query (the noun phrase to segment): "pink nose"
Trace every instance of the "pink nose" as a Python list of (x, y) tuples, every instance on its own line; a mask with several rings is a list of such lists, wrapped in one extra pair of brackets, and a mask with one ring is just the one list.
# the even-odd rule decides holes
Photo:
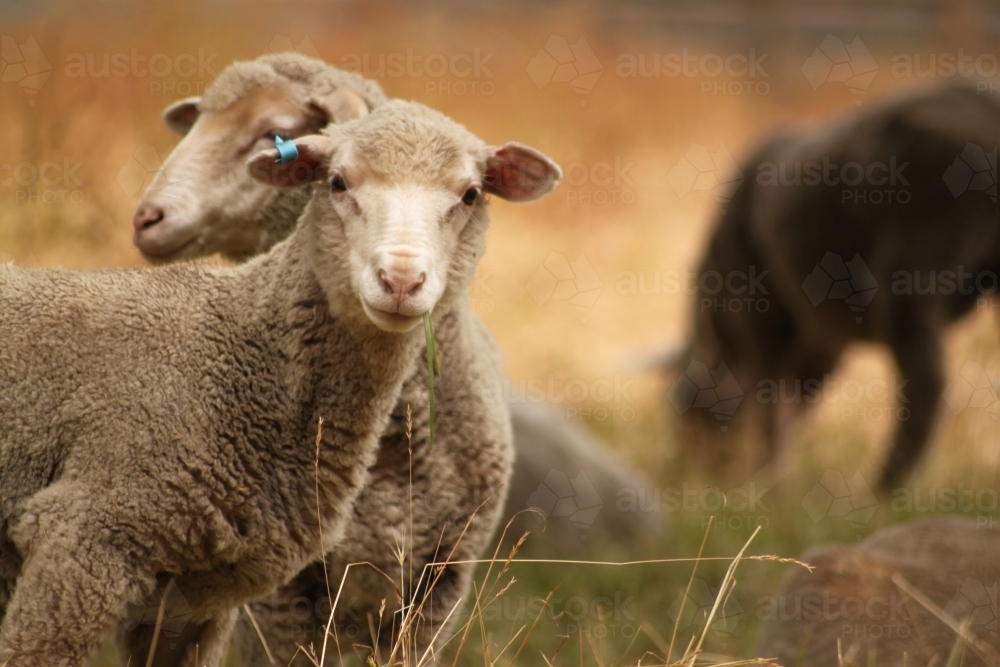
[(412, 280), (408, 277), (396, 275), (391, 275), (381, 269), (378, 273), (379, 280), (383, 288), (387, 294), (392, 294), (399, 298), (413, 296), (419, 289), (425, 281), (426, 274), (422, 272), (417, 279)]
[(133, 218), (133, 224), (135, 232), (139, 233), (159, 223), (164, 218), (164, 212), (158, 208), (147, 208), (143, 207), (138, 209)]

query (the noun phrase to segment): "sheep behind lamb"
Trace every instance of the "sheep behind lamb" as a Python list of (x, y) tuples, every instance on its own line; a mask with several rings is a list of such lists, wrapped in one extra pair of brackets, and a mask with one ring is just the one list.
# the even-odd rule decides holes
[(420, 316), (428, 311), (439, 324), (449, 312), (463, 318), (463, 299), (483, 248), (487, 217), (484, 192), (523, 202), (546, 194), (557, 181), (558, 169), (537, 153), (514, 144), (490, 149), (461, 126), (420, 104), (394, 102), (359, 120), (296, 141), (301, 157), (286, 165), (275, 164), (276, 150), (259, 151), (247, 165), (256, 178), (278, 186), (320, 181), (296, 231), (271, 251), (234, 270), (193, 265), (86, 273), (0, 266), (0, 416), (0, 658), (8, 667), (84, 665), (108, 631), (141, 620), (143, 605), (158, 587), (177, 594), (192, 611), (185, 634), (193, 640), (183, 655), (156, 654), (156, 664), (192, 665), (197, 651), (203, 664), (219, 665), (240, 604), (271, 592), (338, 543), (405, 379), (421, 349)]
[[(441, 339), (450, 332), (438, 330), (442, 366), (436, 448), (429, 453), (425, 425), (428, 380), (423, 366), (407, 381), (380, 448), (371, 480), (359, 497), (346, 541), (331, 554), (327, 564), (313, 564), (279, 593), (251, 607), (275, 660), (286, 665), (298, 645), (320, 644), (329, 608), (328, 583), (336, 590), (347, 563), (371, 562), (384, 572), (397, 573), (400, 568), (394, 549), (400, 542), (416, 554), (415, 579), (424, 572), (420, 564), (437, 560), (479, 558), (493, 530), (492, 522), (478, 520), (466, 531), (465, 520), (501, 482), (495, 459), (508, 445), (500, 446), (498, 421), (507, 413), (489, 407), (502, 401), (500, 375), (469, 385), (470, 371), (480, 362), (455, 339)], [(331, 91), (317, 74), (297, 81), (298, 72), (338, 71), (329, 65), (293, 53), (232, 65), (222, 72), (203, 100), (181, 100), (163, 111), (167, 124), (184, 136), (139, 204), (135, 218), (135, 243), (151, 261), (164, 261), (216, 252), (238, 259), (242, 248), (262, 245), (283, 235), (299, 212), (284, 190), (276, 196), (247, 178), (227, 184), (239, 192), (252, 219), (217, 214), (211, 204), (215, 197), (210, 182), (192, 182), (187, 175), (209, 168), (225, 173), (219, 162), (234, 159), (243, 143), (235, 118), (262, 137), (295, 136), (296, 122), (288, 117), (308, 118), (312, 105), (332, 106), (325, 99), (352, 95), (351, 82)], [(515, 448), (514, 477), (501, 525), (527, 506), (525, 501), (553, 469), (583, 470), (608, 500), (621, 488), (652, 486), (639, 474), (616, 462), (581, 430), (559, 418), (554, 412), (529, 405), (510, 404)], [(353, 642), (368, 634), (367, 616), (379, 619), (382, 601), (408, 597), (374, 569), (354, 567), (347, 580), (336, 618), (339, 635)], [(464, 596), (472, 568), (455, 566), (433, 587), (433, 606), (425, 605), (418, 646), (424, 646), (452, 606)], [(610, 536), (625, 544), (633, 544), (644, 534), (654, 534), (660, 525), (646, 513), (595, 523), (591, 541)], [(566, 550), (580, 547), (579, 533), (567, 521), (551, 520), (543, 535), (528, 542)], [(268, 658), (249, 619), (242, 619), (236, 633), (244, 664), (268, 664)], [(393, 626), (399, 627), (390, 603), (378, 632), (384, 648), (393, 643)], [(417, 421), (413, 441), (413, 477), (411, 482), (405, 423), (408, 405)], [(535, 520), (520, 520), (512, 534), (539, 527)], [(215, 96), (224, 90), (232, 105), (220, 112)], [(410, 503), (417, 524), (407, 538)], [(287, 613), (297, 599), (300, 613)]]
[(238, 262), (265, 251), (291, 233), (311, 194), (311, 186), (274, 190), (252, 180), (243, 165), (251, 149), (273, 146), (276, 135), (286, 139), (317, 133), (328, 124), (358, 118), (387, 100), (379, 84), (359, 75), (334, 68), (321, 61), (293, 53), (267, 54), (252, 61), (233, 63), (222, 72), (201, 97), (184, 98), (170, 105), (162, 115), (169, 129), (186, 136), (200, 116), (205, 116), (195, 134), (172, 150), (150, 188), (157, 193), (155, 200), (144, 196), (134, 216), (134, 241), (145, 257), (153, 261), (172, 261), (219, 252)]

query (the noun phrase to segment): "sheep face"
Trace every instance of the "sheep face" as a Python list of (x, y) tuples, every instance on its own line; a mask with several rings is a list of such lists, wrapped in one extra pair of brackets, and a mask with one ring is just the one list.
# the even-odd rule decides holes
[(363, 120), (327, 128), (326, 133), (297, 139), (299, 158), (286, 164), (276, 164), (277, 151), (266, 150), (249, 161), (250, 173), (259, 181), (278, 187), (299, 187), (311, 183), (318, 184), (301, 222), (309, 227), (317, 272), (332, 303), (345, 314), (358, 314), (385, 331), (402, 332), (416, 328), (424, 315), (465, 293), (482, 252), (488, 220), (484, 193), (491, 193), (514, 201), (529, 201), (549, 193), (562, 177), (558, 166), (536, 151), (514, 144), (490, 148), (456, 123), (422, 105), (394, 101), (378, 108)]
[(273, 242), (259, 212), (274, 204), (275, 192), (251, 179), (243, 165), (248, 157), (273, 145), (276, 136), (288, 139), (316, 132), (328, 123), (359, 117), (367, 113), (367, 105), (358, 95), (343, 89), (322, 97), (306, 98), (301, 91), (287, 81), (275, 79), (272, 83), (255, 88), (223, 109), (202, 109), (200, 98), (189, 98), (170, 105), (163, 114), (166, 125), (184, 137), (165, 162), (139, 204), (133, 220), (135, 244), (148, 260), (163, 262), (221, 252), (238, 259), (260, 252)]

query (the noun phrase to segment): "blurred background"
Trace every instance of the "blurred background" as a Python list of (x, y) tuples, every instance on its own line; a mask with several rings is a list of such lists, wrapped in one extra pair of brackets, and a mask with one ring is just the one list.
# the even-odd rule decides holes
[[(662, 535), (623, 548), (587, 542), (587, 525), (577, 525), (580, 552), (611, 559), (695, 557), (711, 516), (721, 511), (704, 493), (720, 483), (685, 462), (673, 426), (680, 415), (665, 398), (670, 379), (648, 368), (647, 359), (681, 342), (690, 328), (693, 275), (716, 216), (744, 177), (736, 165), (766, 132), (795, 123), (820, 120), (868, 106), (892, 91), (964, 78), (999, 87), (1000, 3), (994, 0), (587, 2), (305, 2), (0, 0), (3, 70), (0, 86), (0, 262), (88, 269), (144, 265), (131, 240), (131, 218), (139, 197), (177, 141), (158, 116), (175, 99), (199, 94), (232, 61), (290, 49), (375, 78), (390, 96), (418, 100), (453, 116), (491, 144), (514, 140), (537, 147), (564, 166), (566, 181), (549, 199), (525, 207), (494, 201), (488, 249), (472, 289), (472, 305), (494, 333), (506, 357), (510, 400), (543, 403), (604, 439), (619, 457), (647, 471), (661, 491), (672, 490), (693, 502), (649, 507), (665, 527)], [(795, 474), (761, 493), (758, 503), (722, 510), (705, 540), (705, 556), (731, 558), (760, 526), (749, 553), (797, 556), (805, 547), (829, 540), (857, 540), (879, 527), (927, 513), (953, 512), (984, 521), (996, 521), (1000, 432), (996, 391), (988, 387), (977, 399), (945, 405), (924, 465), (912, 482), (913, 502), (889, 503), (849, 491), (846, 508), (817, 512), (810, 503), (825, 479), (856, 480), (873, 487), (898, 408), (890, 392), (834, 392), (797, 423), (792, 440), (798, 458)], [(551, 589), (565, 614), (547, 614), (520, 660), (544, 665), (541, 655), (601, 665), (635, 661), (647, 650), (660, 653), (675, 627), (684, 641), (698, 632), (727, 561), (702, 563), (683, 613), (677, 611), (692, 569), (688, 562), (613, 568), (513, 565), (517, 581), (462, 660), (492, 660)], [(708, 635), (710, 650), (722, 655), (749, 656), (756, 641), (762, 602), (789, 566), (751, 561), (740, 566), (739, 584)], [(999, 316), (987, 306), (966, 316), (948, 333), (947, 383), (967, 382), (970, 362), (996, 384), (1000, 359)], [(896, 371), (884, 349), (853, 347), (832, 382), (894, 383)], [(942, 490), (971, 494), (972, 504), (940, 503)], [(602, 512), (631, 511), (617, 498), (598, 498)], [(554, 512), (549, 521), (572, 521), (571, 513)]]

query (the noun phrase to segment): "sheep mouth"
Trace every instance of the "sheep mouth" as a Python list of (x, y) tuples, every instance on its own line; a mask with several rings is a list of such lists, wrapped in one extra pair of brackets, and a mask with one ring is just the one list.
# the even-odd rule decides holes
[(133, 239), (133, 243), (144, 257), (153, 262), (167, 262), (184, 257), (186, 252), (192, 248), (197, 240), (197, 236), (178, 239), (173, 242), (154, 242), (137, 232)]
[(373, 323), (381, 329), (392, 332), (401, 333), (407, 332), (411, 330), (421, 323), (422, 319), (422, 315), (409, 315), (401, 313), (387, 311), (377, 308), (362, 300), (362, 304), (366, 314)]

